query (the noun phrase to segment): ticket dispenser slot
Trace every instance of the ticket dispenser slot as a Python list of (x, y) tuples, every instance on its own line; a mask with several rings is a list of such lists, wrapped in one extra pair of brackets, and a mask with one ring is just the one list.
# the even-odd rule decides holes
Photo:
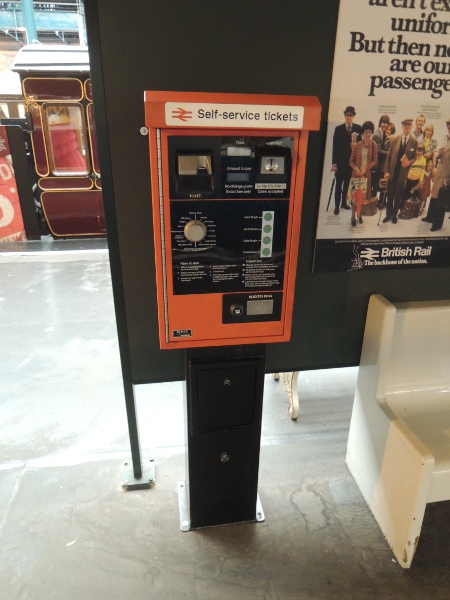
[(171, 136), (166, 145), (163, 158), (168, 168), (167, 180), (163, 174), (162, 180), (165, 184), (164, 190), (171, 200), (195, 198), (212, 198), (218, 195), (220, 175), (217, 171), (220, 163), (220, 150), (216, 145), (216, 140), (207, 136)]
[(193, 194), (198, 193), (203, 194), (213, 192), (212, 161), (212, 155), (205, 154), (201, 155), (195, 154), (179, 154), (177, 157), (177, 163), (176, 188), (179, 193)]

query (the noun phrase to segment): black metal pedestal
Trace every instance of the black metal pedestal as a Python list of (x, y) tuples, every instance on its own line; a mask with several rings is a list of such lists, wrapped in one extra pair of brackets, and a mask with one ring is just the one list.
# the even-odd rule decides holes
[(179, 483), (180, 523), (182, 530), (244, 522), (260, 521), (264, 518), (257, 494), (262, 408), (265, 366), (265, 345), (213, 348), (191, 350), (187, 351), (186, 396), (187, 452), (187, 480)]

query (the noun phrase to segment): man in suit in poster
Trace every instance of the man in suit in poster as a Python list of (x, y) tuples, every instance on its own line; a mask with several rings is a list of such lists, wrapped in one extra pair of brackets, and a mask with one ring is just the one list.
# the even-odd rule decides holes
[(420, 220), (433, 224), (430, 230), (432, 232), (440, 230), (442, 228), (445, 216), (446, 208), (442, 201), (439, 201), (439, 193), (442, 187), (447, 183), (450, 178), (450, 117), (446, 122), (448, 134), (444, 138), (440, 147), (437, 153), (439, 161), (437, 167), (431, 194), (430, 203), (426, 217)]
[(390, 145), (386, 159), (385, 168), (385, 178), (388, 182), (387, 192), (386, 215), (382, 222), (385, 223), (392, 221), (393, 225), (397, 223), (397, 214), (401, 206), (403, 192), (409, 169), (416, 158), (417, 139), (411, 133), (413, 122), (413, 118), (402, 120), (402, 134), (391, 138)]
[(379, 127), (374, 132), (371, 138), (377, 145), (378, 151), (378, 164), (375, 168), (372, 177), (372, 197), (376, 197), (379, 190), (379, 181), (384, 175), (384, 168), (387, 155), (390, 144), (390, 139), (386, 132), (390, 122), (390, 115), (382, 114), (379, 120)]
[(346, 209), (350, 209), (346, 202), (347, 193), (352, 173), (352, 169), (349, 164), (350, 159), (353, 147), (357, 142), (361, 140), (361, 126), (352, 122), (356, 114), (354, 106), (347, 106), (344, 112), (345, 122), (335, 128), (333, 139), (332, 158), (332, 170), (335, 175), (335, 207), (334, 214), (338, 216), (340, 208)]

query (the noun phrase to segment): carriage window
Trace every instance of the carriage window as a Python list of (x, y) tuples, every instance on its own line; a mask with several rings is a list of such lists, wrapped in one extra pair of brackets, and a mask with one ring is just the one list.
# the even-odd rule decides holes
[(83, 105), (67, 104), (43, 104), (43, 113), (51, 173), (55, 175), (88, 175), (90, 169), (89, 164), (87, 139), (85, 127), (85, 117)]
[(55, 100), (59, 101), (66, 100), (78, 101), (82, 99), (83, 95), (83, 87), (82, 83), (79, 79), (71, 78), (26, 78), (23, 82), (24, 95), (27, 101), (48, 101)]

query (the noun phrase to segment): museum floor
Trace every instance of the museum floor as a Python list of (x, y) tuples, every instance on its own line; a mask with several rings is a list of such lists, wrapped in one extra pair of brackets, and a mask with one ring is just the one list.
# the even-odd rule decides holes
[(303, 372), (299, 375), (300, 415), (296, 422), (289, 419), (287, 398), (280, 382), (266, 376), (261, 452), (259, 494), (266, 517), (263, 523), (237, 525), (182, 533), (179, 528), (177, 481), (185, 478), (185, 461), (182, 382), (137, 386), (137, 406), (143, 457), (156, 459), (156, 485), (148, 490), (124, 492), (121, 487), (121, 465), (130, 455), (107, 252), (104, 242), (36, 243), (0, 246), (0, 599), (5, 600), (230, 600), (337, 600), (450, 599), (450, 502), (429, 505), (412, 569), (404, 571), (396, 561), (345, 465), (346, 444), (357, 372), (356, 368)]

